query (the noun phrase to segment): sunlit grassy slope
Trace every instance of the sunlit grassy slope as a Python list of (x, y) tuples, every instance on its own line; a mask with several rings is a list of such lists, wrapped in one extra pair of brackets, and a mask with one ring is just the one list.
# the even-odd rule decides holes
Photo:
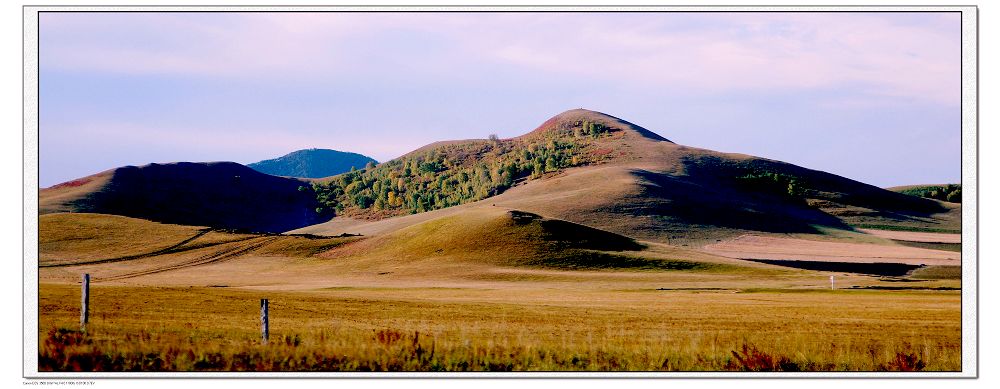
[(388, 258), (397, 262), (434, 259), (468, 261), (499, 266), (516, 267), (522, 266), (569, 269), (651, 269), (674, 270), (732, 270), (738, 266), (721, 258), (686, 250), (656, 244), (656, 249), (627, 237), (563, 220), (545, 218), (535, 214), (498, 207), (484, 207), (471, 209), (416, 224), (391, 233), (331, 251), (325, 257), (358, 256)]
[(64, 279), (73, 273), (88, 272), (94, 274), (97, 280), (125, 279), (183, 269), (200, 267), (249, 255), (259, 255), (289, 258), (309, 257), (349, 241), (354, 238), (332, 238), (241, 233), (207, 228), (166, 224), (114, 215), (75, 213), (58, 213), (39, 216), (39, 263), (43, 278)]
[(65, 262), (70, 260), (83, 261), (104, 258), (122, 257), (160, 251), (199, 235), (203, 235), (206, 229), (200, 227), (164, 224), (122, 216), (84, 213), (58, 213), (41, 215), (39, 219), (39, 236), (40, 264), (45, 265), (54, 261)]

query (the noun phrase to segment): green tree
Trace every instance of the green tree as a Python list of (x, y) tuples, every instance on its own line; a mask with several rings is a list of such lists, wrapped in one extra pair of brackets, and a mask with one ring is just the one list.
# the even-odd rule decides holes
[(955, 190), (949, 193), (946, 197), (946, 201), (956, 203), (961, 203), (961, 189), (955, 189)]

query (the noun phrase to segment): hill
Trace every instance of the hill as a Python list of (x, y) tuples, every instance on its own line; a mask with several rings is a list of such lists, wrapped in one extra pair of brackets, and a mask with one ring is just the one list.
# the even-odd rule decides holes
[[(326, 224), (300, 230), (313, 233), (369, 231), (382, 233), (435, 217), (493, 204), (599, 228), (630, 237), (658, 241), (692, 238), (715, 239), (749, 231), (783, 233), (816, 233), (822, 228), (850, 229), (854, 226), (956, 229), (959, 222), (954, 209), (932, 200), (899, 194), (842, 177), (773, 160), (740, 154), (730, 154), (678, 145), (642, 127), (602, 113), (579, 109), (561, 113), (527, 134), (514, 138), (438, 142), (372, 168), (331, 177), (313, 185), (327, 213), (339, 216)], [(432, 215), (399, 217), (433, 211)]]
[(281, 232), (325, 221), (315, 210), (317, 206), (315, 196), (307, 182), (295, 179), (267, 175), (233, 162), (192, 163), (191, 162), (121, 167), (40, 190), (39, 195), (39, 211), (43, 214), (61, 212), (81, 212), (120, 215), (168, 223), (267, 232)]
[(161, 222), (271, 232), (294, 230), (317, 234), (386, 233), (431, 219), (493, 205), (584, 225), (632, 238), (657, 242), (710, 241), (752, 232), (775, 233), (818, 233), (828, 229), (851, 230), (855, 228), (958, 232), (960, 228), (960, 206), (897, 193), (835, 175), (764, 158), (681, 146), (645, 128), (603, 113), (578, 108), (556, 115), (525, 135), (508, 139), (479, 139), (437, 142), (382, 164), (321, 179), (308, 181), (267, 175), (234, 163), (186, 163), (119, 168), (40, 191), (41, 212), (96, 212), (137, 217)]
[(943, 184), (941, 185), (912, 185), (887, 188), (888, 190), (913, 196), (933, 199), (955, 203), (961, 203), (961, 184)]
[(306, 149), (296, 151), (274, 159), (270, 159), (248, 164), (247, 166), (262, 173), (279, 176), (306, 178), (323, 178), (351, 171), (353, 169), (361, 169), (370, 163), (377, 164), (376, 160), (360, 154), (326, 149)]
[[(42, 214), (39, 218), (39, 268), (41, 277), (51, 280), (78, 280), (80, 271), (92, 274), (95, 282), (129, 280), (139, 277), (170, 275), (189, 271), (202, 276), (220, 276), (208, 269), (236, 260), (241, 261), (248, 257), (283, 258), (287, 261), (310, 257), (356, 239), (351, 237), (325, 238), (237, 232), (201, 227), (159, 223), (121, 216), (83, 213)], [(246, 269), (245, 264), (229, 265), (234, 267), (221, 271), (223, 275), (237, 274)], [(255, 272), (251, 270), (247, 276), (253, 276)]]
[(624, 161), (636, 157), (627, 149), (632, 141), (642, 140), (672, 143), (650, 131), (613, 117), (587, 110), (572, 110), (554, 117), (526, 135), (510, 139), (482, 139), (437, 142), (370, 169), (348, 173), (322, 181), (313, 186), (329, 213), (374, 220), (438, 209), (480, 200), (500, 194), (520, 182), (539, 179), (568, 168)]
[(397, 266), (413, 263), (473, 262), (478, 265), (564, 269), (638, 269), (735, 271), (741, 268), (755, 268), (754, 264), (740, 263), (711, 255), (678, 249), (654, 248), (621, 235), (562, 220), (547, 218), (531, 213), (494, 207), (484, 207), (425, 221), (350, 245), (342, 246), (323, 254), (322, 257), (346, 260), (357, 257), (372, 259), (387, 259)]

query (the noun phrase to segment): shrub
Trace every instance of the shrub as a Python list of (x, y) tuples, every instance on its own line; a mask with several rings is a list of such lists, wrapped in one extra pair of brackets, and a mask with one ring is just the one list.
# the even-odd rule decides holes
[(762, 351), (755, 346), (744, 343), (740, 351), (733, 350), (731, 353), (733, 357), (725, 367), (728, 370), (764, 372), (783, 371), (801, 371), (800, 366), (787, 358), (782, 356), (775, 356)]

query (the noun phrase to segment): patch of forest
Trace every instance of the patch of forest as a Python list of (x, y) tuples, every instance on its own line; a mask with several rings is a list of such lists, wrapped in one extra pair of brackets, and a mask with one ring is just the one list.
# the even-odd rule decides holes
[(501, 139), (492, 134), (489, 139), (442, 145), (426, 150), (421, 150), (378, 165), (370, 164), (361, 170), (354, 170), (312, 185), (321, 206), (316, 209), (317, 213), (332, 216), (344, 215), (366, 219), (378, 219), (439, 209), (480, 200), (500, 194), (520, 182), (535, 179), (566, 168), (598, 163), (615, 157), (612, 148), (600, 147), (602, 139), (621, 135), (621, 131), (599, 123), (580, 121), (560, 125), (550, 130), (520, 138)]

